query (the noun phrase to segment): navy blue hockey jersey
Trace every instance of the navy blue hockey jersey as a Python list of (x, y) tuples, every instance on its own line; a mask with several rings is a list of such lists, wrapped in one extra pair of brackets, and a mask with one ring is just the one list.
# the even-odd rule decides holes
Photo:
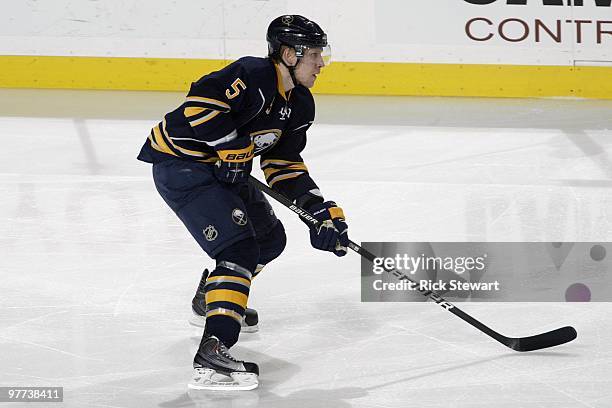
[(243, 57), (219, 71), (208, 74), (192, 84), (184, 103), (173, 111), (165, 115), (164, 119), (153, 128), (138, 157), (142, 161), (153, 163), (175, 157), (206, 163), (213, 163), (219, 160), (215, 146), (240, 138), (252, 138), (254, 145), (254, 154), (261, 156), (261, 167), (270, 186), (293, 200), (310, 190), (318, 188), (311, 178), (300, 154), (306, 143), (306, 132), (314, 120), (315, 111), (314, 100), (309, 90), (302, 86), (297, 86), (287, 93), (284, 89), (281, 74), (277, 65), (269, 58)]

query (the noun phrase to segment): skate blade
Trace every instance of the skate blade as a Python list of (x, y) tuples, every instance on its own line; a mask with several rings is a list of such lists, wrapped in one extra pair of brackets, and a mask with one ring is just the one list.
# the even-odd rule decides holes
[(212, 390), (235, 391), (243, 391), (252, 390), (258, 387), (258, 377), (255, 373), (235, 372), (231, 373), (229, 377), (219, 374), (214, 369), (200, 369), (196, 371), (192, 380), (188, 385), (188, 389), (199, 390)]
[[(206, 318), (203, 316), (197, 315), (193, 313), (189, 320), (189, 324), (196, 327), (204, 328), (205, 326)], [(249, 326), (242, 322), (241, 327), (241, 333), (255, 333), (259, 331), (258, 325)]]

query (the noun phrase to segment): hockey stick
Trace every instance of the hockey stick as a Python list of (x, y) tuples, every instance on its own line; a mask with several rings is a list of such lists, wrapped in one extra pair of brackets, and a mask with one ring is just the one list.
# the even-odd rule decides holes
[[(425, 290), (420, 288), (416, 281), (396, 269), (390, 269), (385, 271), (391, 273), (399, 279), (411, 282), (422, 295), (429, 298), (438, 304), (443, 308), (457, 316), (482, 332), (508, 347), (516, 351), (522, 352), (542, 349), (559, 345), (572, 341), (577, 337), (577, 332), (573, 327), (569, 326), (564, 327), (547, 332), (532, 336), (515, 338), (511, 337), (507, 337), (495, 331), (458, 308), (433, 291)], [(288, 208), (309, 224), (315, 227), (320, 223), (313, 216), (303, 209), (293, 203), (287, 198), (252, 176), (251, 175), (250, 181), (257, 189), (265, 193)], [(356, 252), (371, 262), (376, 258), (372, 253), (353, 242), (349, 240), (349, 248)]]

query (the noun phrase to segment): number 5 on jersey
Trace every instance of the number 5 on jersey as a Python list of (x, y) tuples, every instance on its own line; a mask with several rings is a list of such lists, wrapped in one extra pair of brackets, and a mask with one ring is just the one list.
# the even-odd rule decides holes
[(228, 99), (232, 99), (238, 96), (241, 91), (240, 87), (242, 90), (246, 90), (246, 86), (243, 81), (239, 78), (238, 78), (232, 83), (231, 87), (233, 91), (232, 93), (230, 89), (226, 89), (226, 96)]

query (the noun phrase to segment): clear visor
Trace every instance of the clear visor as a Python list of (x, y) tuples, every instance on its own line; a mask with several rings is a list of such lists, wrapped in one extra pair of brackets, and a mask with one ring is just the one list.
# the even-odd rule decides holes
[(323, 47), (314, 47), (302, 46), (302, 58), (306, 63), (319, 64), (326, 66), (331, 63), (331, 49), (330, 45)]

